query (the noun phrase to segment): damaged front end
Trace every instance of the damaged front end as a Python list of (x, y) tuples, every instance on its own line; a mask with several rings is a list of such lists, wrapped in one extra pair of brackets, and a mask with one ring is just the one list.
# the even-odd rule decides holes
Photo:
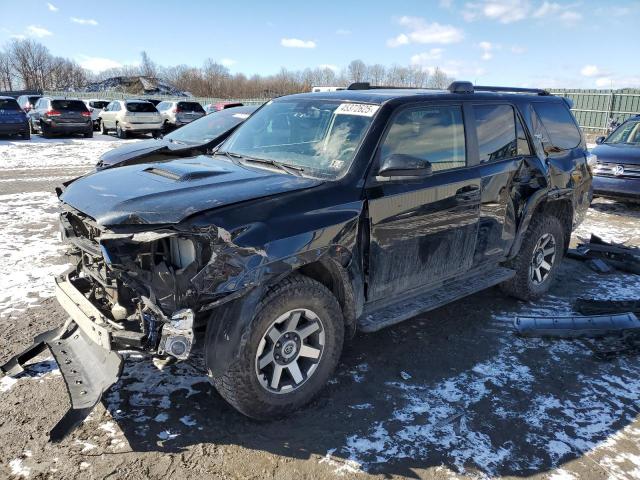
[(198, 314), (223, 302), (237, 283), (234, 279), (241, 271), (241, 261), (237, 259), (238, 248), (231, 248), (228, 233), (214, 227), (198, 230), (180, 230), (179, 226), (161, 227), (130, 225), (124, 230), (115, 231), (100, 226), (90, 218), (63, 203), (60, 226), (62, 238), (70, 247), (68, 254), (76, 265), (56, 279), (56, 298), (71, 318), (65, 325), (38, 336), (30, 348), (9, 360), (0, 370), (5, 375), (20, 374), (23, 365), (48, 347), (59, 364), (71, 401), (71, 409), (50, 433), (50, 440), (55, 441), (62, 439), (76, 427), (99, 401), (103, 393), (120, 378), (122, 364), (120, 350), (137, 351), (152, 355), (169, 356), (181, 361), (189, 358), (194, 342), (194, 331)]

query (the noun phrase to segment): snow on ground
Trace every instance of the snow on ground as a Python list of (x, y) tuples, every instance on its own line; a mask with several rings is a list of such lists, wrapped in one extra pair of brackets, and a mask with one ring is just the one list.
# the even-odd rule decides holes
[(63, 181), (76, 177), (90, 170), (102, 153), (121, 144), (119, 140), (97, 134), (93, 139), (69, 138), (43, 139), (35, 135), (31, 141), (7, 140), (0, 141), (0, 248), (0, 319), (14, 312), (39, 304), (42, 299), (52, 295), (53, 289), (52, 277), (65, 271), (66, 263), (63, 255), (64, 249), (58, 238), (57, 214), (58, 202), (54, 192), (55, 186)]

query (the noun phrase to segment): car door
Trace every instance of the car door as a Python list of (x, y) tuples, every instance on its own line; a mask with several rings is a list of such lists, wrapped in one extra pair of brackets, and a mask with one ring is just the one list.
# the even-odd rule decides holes
[(110, 102), (102, 111), (100, 114), (100, 120), (104, 125), (107, 128), (111, 127), (109, 122), (111, 114), (111, 109), (114, 103), (115, 102)]
[(519, 111), (516, 106), (508, 102), (473, 103), (473, 125), (478, 147), (479, 163), (481, 182), (481, 196), (478, 238), (474, 258), (474, 265), (502, 260), (515, 240), (517, 207), (513, 198), (514, 192), (521, 183), (530, 183), (531, 171), (529, 167), (534, 168), (539, 164), (539, 159), (534, 155)]
[[(411, 289), (433, 285), (467, 270), (472, 264), (478, 225), (480, 195), (480, 179), (477, 169), (470, 166), (467, 157), (468, 142), (464, 118), (467, 116), (461, 104), (421, 104), (403, 108), (392, 116), (383, 139), (377, 151), (372, 175), (365, 190), (368, 201), (370, 248), (369, 247), (368, 301), (380, 300)], [(432, 167), (432, 175), (417, 180), (381, 181), (375, 177), (378, 166), (386, 157), (393, 154), (401, 154), (428, 160)]]

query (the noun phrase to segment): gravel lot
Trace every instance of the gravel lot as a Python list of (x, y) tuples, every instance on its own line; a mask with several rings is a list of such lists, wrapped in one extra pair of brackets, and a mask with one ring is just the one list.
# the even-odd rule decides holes
[[(52, 357), (44, 357), (18, 379), (0, 378), (0, 478), (268, 478), (401, 477), (449, 479), (467, 477), (526, 477), (559, 479), (640, 479), (640, 366), (637, 356), (620, 356), (608, 362), (595, 360), (584, 342), (523, 339), (513, 336), (511, 322), (516, 313), (569, 314), (575, 297), (640, 298), (640, 277), (620, 274), (599, 276), (577, 261), (565, 260), (559, 279), (548, 296), (532, 305), (505, 298), (495, 288), (374, 334), (360, 335), (348, 346), (333, 380), (318, 400), (286, 420), (266, 424), (250, 421), (228, 407), (206, 380), (197, 356), (189, 362), (160, 368), (144, 358), (129, 357), (123, 377), (80, 428), (59, 445), (47, 444), (47, 433), (68, 407), (64, 385)], [(101, 153), (123, 142), (97, 134), (94, 139), (65, 139), (0, 142), (0, 360), (28, 345), (35, 334), (63, 322), (65, 316), (52, 297), (51, 276), (62, 271), (66, 262), (57, 238), (55, 184), (88, 171)], [(592, 231), (606, 238), (640, 245), (640, 209), (599, 199), (576, 234), (586, 236)]]

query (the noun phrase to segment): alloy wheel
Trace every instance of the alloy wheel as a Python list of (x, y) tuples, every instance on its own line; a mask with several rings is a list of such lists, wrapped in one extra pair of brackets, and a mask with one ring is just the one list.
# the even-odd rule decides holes
[(555, 239), (553, 235), (549, 233), (544, 233), (539, 239), (534, 248), (529, 268), (529, 274), (530, 278), (535, 285), (539, 285), (547, 279), (552, 269), (555, 260), (557, 247)]
[(271, 393), (280, 394), (289, 393), (301, 387), (315, 372), (321, 360), (325, 344), (325, 330), (321, 319), (313, 311), (306, 309), (296, 309), (287, 312), (276, 319), (266, 331), (259, 344), (255, 359), (255, 369), (257, 377), (262, 387)]

